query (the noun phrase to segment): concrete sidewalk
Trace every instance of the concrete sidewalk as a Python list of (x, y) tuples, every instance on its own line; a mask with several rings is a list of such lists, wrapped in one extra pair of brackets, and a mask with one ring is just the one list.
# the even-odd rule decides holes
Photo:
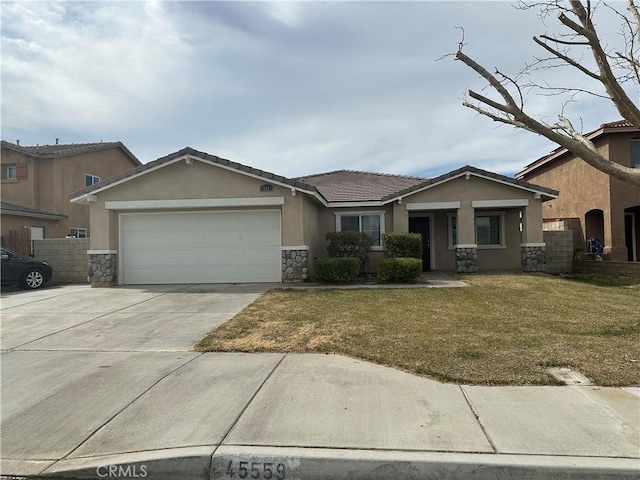
[(37, 477), (189, 479), (426, 479), (550, 479), (638, 479), (640, 474), (640, 389), (581, 387), (487, 387), (444, 384), (378, 365), (337, 355), (303, 355), (175, 352), (101, 352), (12, 350), (2, 353), (2, 474)]

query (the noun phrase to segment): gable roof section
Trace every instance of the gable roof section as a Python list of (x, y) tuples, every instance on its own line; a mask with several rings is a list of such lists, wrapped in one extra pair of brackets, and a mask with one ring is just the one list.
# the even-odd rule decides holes
[[(599, 128), (584, 135), (587, 138), (592, 141), (606, 134), (634, 132), (635, 131), (640, 132), (635, 126), (625, 119), (601, 124)], [(515, 175), (516, 178), (521, 178), (531, 173), (535, 170), (559, 158), (570, 152), (565, 147), (558, 147), (546, 155), (525, 166), (522, 170)]]
[(179, 161), (197, 160), (293, 189), (312, 195), (328, 207), (365, 206), (380, 206), (466, 175), (470, 175), (511, 186), (538, 194), (549, 199), (557, 197), (557, 191), (510, 177), (479, 169), (468, 165), (432, 179), (417, 177), (346, 170), (341, 170), (295, 178), (288, 178), (250, 167), (186, 147), (179, 151), (108, 178), (96, 184), (74, 192), (70, 196), (72, 202), (80, 202), (88, 200), (90, 196)]
[(415, 186), (425, 182), (426, 178), (366, 172), (346, 170), (335, 171), (302, 177), (298, 177), (299, 181), (315, 186), (325, 199), (330, 203), (339, 202), (364, 202), (381, 201), (385, 198), (398, 192)]
[(244, 165), (187, 147), (183, 149), (148, 163), (115, 175), (93, 185), (77, 191), (70, 195), (71, 201), (79, 201), (89, 195), (95, 194), (127, 181), (181, 160), (190, 158), (219, 166), (223, 168), (256, 178), (263, 179), (272, 183), (278, 184), (311, 194), (320, 194), (315, 187), (297, 180), (288, 178)]
[(20, 216), (44, 219), (61, 220), (69, 217), (66, 215), (59, 213), (51, 212), (44, 210), (27, 207), (3, 201), (0, 201), (0, 213), (3, 215)]
[(385, 203), (405, 197), (464, 176), (470, 175), (510, 186), (538, 194), (545, 198), (549, 199), (556, 198), (559, 193), (558, 191), (527, 182), (523, 180), (502, 175), (484, 170), (468, 165), (431, 179), (426, 180), (420, 184), (388, 196), (383, 199)]
[(38, 158), (55, 158), (75, 155), (116, 148), (122, 149), (126, 155), (130, 157), (133, 162), (137, 165), (141, 165), (141, 163), (135, 155), (121, 142), (78, 143), (70, 144), (43, 145), (33, 146), (23, 146), (11, 143), (3, 140), (1, 143), (2, 147), (26, 154)]

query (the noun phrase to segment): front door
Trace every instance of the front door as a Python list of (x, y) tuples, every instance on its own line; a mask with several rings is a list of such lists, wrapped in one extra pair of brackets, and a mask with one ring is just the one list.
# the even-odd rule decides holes
[(430, 258), (430, 217), (409, 217), (409, 233), (418, 233), (422, 235), (422, 255), (423, 271), (431, 271)]

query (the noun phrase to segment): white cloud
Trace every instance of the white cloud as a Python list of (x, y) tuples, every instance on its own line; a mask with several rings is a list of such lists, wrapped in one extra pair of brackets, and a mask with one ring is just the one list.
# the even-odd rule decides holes
[[(435, 175), (467, 164), (511, 174), (554, 147), (535, 135), (500, 127), (460, 105), (466, 88), (482, 89), (484, 83), (464, 65), (449, 58), (437, 62), (433, 61), (457, 48), (461, 33), (453, 25), (465, 26), (467, 45), (464, 50), (490, 68), (494, 66), (509, 74), (517, 71), (536, 50), (530, 36), (549, 30), (536, 19), (535, 11), (517, 11), (505, 2), (103, 2), (3, 3), (2, 108), (3, 135), (29, 143), (43, 143), (55, 136), (67, 141), (121, 140), (145, 162), (187, 146), (288, 176), (345, 168), (407, 174)], [(583, 116), (587, 130), (618, 116), (609, 104), (582, 98), (567, 108), (576, 117)], [(527, 103), (531, 111), (552, 120), (559, 110), (557, 97), (531, 97)], [(560, 70), (551, 73), (562, 81), (574, 78), (570, 71)]]
[(8, 10), (3, 11), (3, 25), (11, 18), (11, 28), (3, 34), (2, 72), (3, 78), (3, 123), (22, 130), (55, 125), (64, 130), (79, 132), (96, 132), (117, 124), (125, 129), (150, 119), (164, 111), (159, 105), (161, 101), (171, 105), (164, 93), (170, 89), (179, 89), (184, 82), (180, 79), (182, 42), (158, 4), (124, 3), (109, 4), (93, 3), (28, 3), (24, 4), (11, 4)]

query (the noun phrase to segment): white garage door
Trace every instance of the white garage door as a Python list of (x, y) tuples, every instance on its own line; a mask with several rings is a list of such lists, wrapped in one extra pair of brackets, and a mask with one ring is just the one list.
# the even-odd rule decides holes
[(187, 212), (140, 214), (124, 214), (121, 218), (121, 249), (123, 284), (220, 283), (281, 282), (281, 232), (279, 211), (235, 211), (231, 212)]

